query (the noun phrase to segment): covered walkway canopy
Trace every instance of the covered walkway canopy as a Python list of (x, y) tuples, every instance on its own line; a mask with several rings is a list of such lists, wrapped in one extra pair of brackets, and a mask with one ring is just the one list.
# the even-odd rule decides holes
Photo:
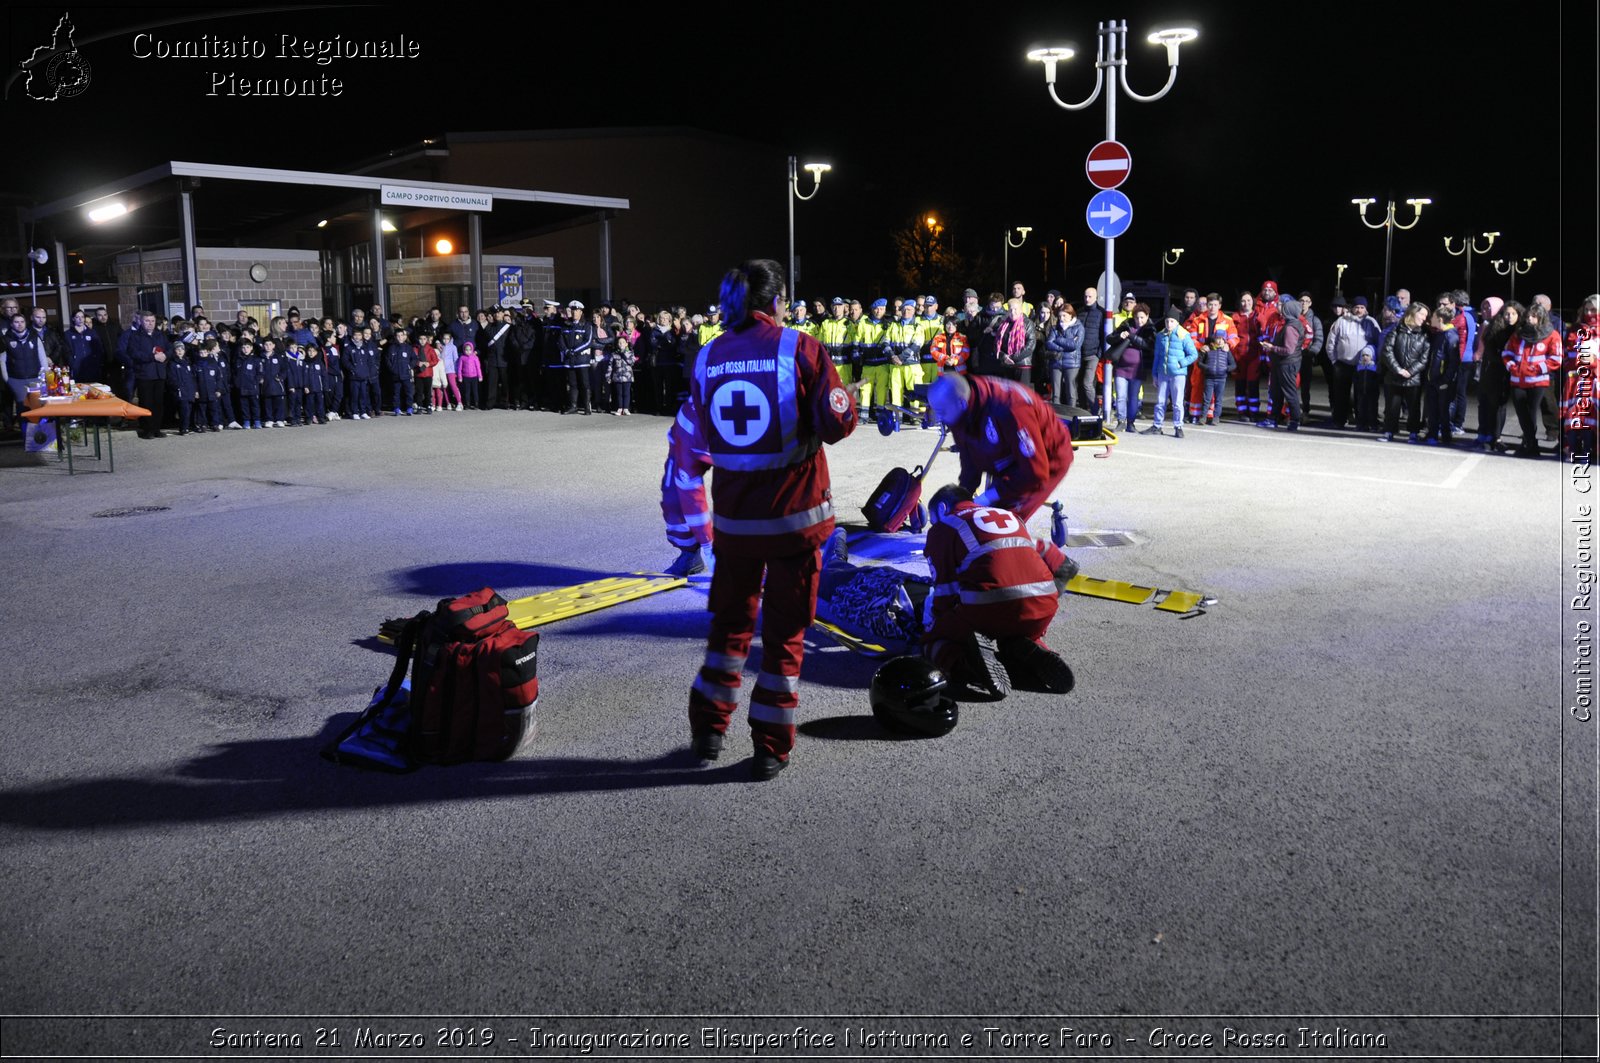
[[(23, 212), (24, 220), (36, 227), (35, 246), (54, 240), (56, 261), (65, 264), (68, 249), (87, 263), (135, 248), (179, 247), (190, 301), (200, 290), (196, 250), (200, 246), (272, 246), (322, 249), (331, 238), (347, 245), (369, 242), (376, 300), (386, 305), (384, 254), (386, 217), (401, 237), (406, 229), (464, 215), (475, 305), (483, 306), (481, 257), (485, 249), (577, 225), (598, 223), (600, 228), (603, 285), (609, 293), (609, 218), (630, 207), (627, 199), (516, 188), (450, 184), (366, 175), (171, 161), (120, 180), (73, 194)], [(65, 317), (67, 270), (57, 269), (58, 292)]]

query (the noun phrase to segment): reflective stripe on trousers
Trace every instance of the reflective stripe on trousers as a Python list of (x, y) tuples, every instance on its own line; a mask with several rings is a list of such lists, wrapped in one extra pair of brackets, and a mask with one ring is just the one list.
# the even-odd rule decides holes
[[(820, 570), (819, 551), (815, 549), (795, 555), (764, 560), (730, 556), (719, 557), (711, 588), (709, 608), (713, 616), (706, 646), (706, 667), (690, 691), (689, 714), (692, 729), (726, 732), (735, 704), (711, 696), (702, 685), (711, 664), (742, 663), (748, 656), (758, 610), (762, 621), (762, 668), (752, 693), (749, 720), (755, 746), (785, 758), (793, 746), (805, 631), (813, 618)], [(728, 693), (725, 686), (711, 693)]]

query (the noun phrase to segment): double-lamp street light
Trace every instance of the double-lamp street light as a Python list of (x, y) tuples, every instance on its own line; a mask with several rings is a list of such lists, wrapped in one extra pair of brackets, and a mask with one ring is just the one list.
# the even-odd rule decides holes
[(1396, 202), (1392, 199), (1388, 200), (1385, 220), (1378, 223), (1369, 222), (1366, 216), (1366, 207), (1377, 202), (1375, 198), (1356, 198), (1351, 201), (1358, 208), (1363, 224), (1372, 229), (1384, 229), (1386, 233), (1385, 260), (1383, 288), (1380, 298), (1386, 298), (1390, 292), (1393, 234), (1396, 229), (1409, 230), (1419, 222), (1422, 208), (1433, 201), (1428, 198), (1412, 198), (1404, 201), (1414, 209), (1414, 216), (1410, 224), (1402, 224), (1397, 221), (1396, 212)]
[(1485, 232), (1481, 234), (1488, 241), (1482, 248), (1476, 247), (1476, 237), (1470, 234), (1463, 238), (1463, 246), (1461, 250), (1456, 250), (1451, 247), (1452, 236), (1443, 237), (1446, 251), (1453, 256), (1466, 255), (1465, 290), (1471, 292), (1472, 260), (1473, 254), (1482, 255), (1488, 253), (1493, 247), (1495, 239), (1501, 234), (1497, 232)]
[(1510, 276), (1510, 291), (1508, 299), (1515, 301), (1515, 285), (1517, 276), (1528, 273), (1536, 261), (1535, 257), (1529, 257), (1522, 260), (1520, 267), (1515, 259), (1509, 261), (1498, 259), (1490, 262), (1498, 275)]
[[(1169, 72), (1166, 81), (1160, 90), (1150, 95), (1141, 95), (1130, 89), (1126, 75), (1128, 27), (1126, 21), (1098, 22), (1097, 31), (1096, 79), (1094, 89), (1086, 99), (1074, 104), (1063, 101), (1056, 92), (1057, 64), (1071, 59), (1076, 53), (1075, 47), (1068, 44), (1036, 48), (1027, 53), (1027, 59), (1042, 63), (1048, 93), (1053, 101), (1064, 110), (1077, 111), (1090, 107), (1105, 93), (1106, 109), (1104, 140), (1116, 141), (1116, 104), (1119, 93), (1136, 102), (1153, 102), (1165, 96), (1175, 84), (1180, 46), (1197, 38), (1198, 30), (1192, 27), (1175, 27), (1159, 29), (1147, 35), (1147, 42), (1164, 46)], [(1115, 237), (1107, 237), (1105, 241), (1105, 277), (1107, 305), (1112, 301), (1109, 289), (1114, 285)], [(1109, 332), (1110, 317), (1108, 313), (1106, 325)]]

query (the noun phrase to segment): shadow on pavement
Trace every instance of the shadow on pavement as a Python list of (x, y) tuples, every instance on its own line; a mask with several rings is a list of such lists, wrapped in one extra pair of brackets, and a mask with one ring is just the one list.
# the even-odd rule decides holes
[(403, 776), (337, 766), (320, 758), (320, 750), (350, 723), (351, 714), (340, 714), (315, 737), (226, 743), (168, 773), (93, 779), (0, 791), (0, 824), (43, 830), (119, 829), (169, 823), (201, 823), (270, 817), (293, 813), (404, 807), (459, 800), (644, 789), (685, 785), (713, 785), (750, 782), (747, 758), (703, 767), (686, 747), (643, 760), (539, 757), (501, 762), (424, 768)]
[(544, 587), (549, 588), (563, 587), (618, 575), (618, 572), (585, 569), (563, 566), (513, 562), (477, 561), (438, 564), (398, 570), (392, 574), (398, 592), (435, 597), (464, 595), (487, 585), (505, 595), (506, 588)]
[(857, 715), (827, 717), (802, 723), (797, 730), (809, 737), (828, 740), (855, 741), (897, 741), (902, 737), (887, 732), (870, 712)]

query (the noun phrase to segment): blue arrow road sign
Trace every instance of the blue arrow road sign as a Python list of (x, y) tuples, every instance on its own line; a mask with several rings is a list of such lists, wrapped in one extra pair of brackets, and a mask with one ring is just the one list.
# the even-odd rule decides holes
[(1100, 238), (1112, 239), (1122, 236), (1129, 228), (1132, 212), (1131, 203), (1126, 195), (1116, 190), (1104, 190), (1091, 198), (1086, 213), (1086, 220), (1091, 231)]

